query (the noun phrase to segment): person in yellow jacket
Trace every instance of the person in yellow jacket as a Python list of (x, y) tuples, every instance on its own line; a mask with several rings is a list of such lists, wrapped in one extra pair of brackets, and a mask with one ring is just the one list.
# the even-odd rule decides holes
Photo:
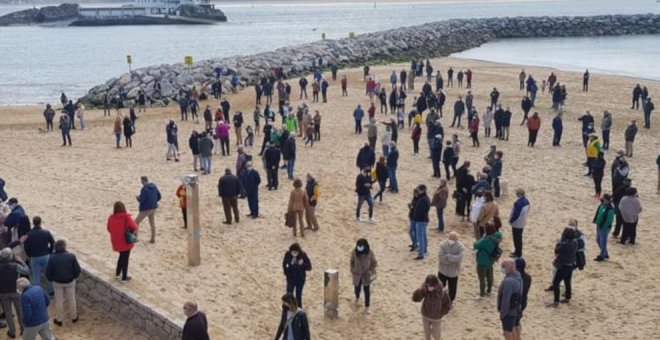
[(417, 124), (421, 124), (422, 122), (422, 114), (418, 112), (417, 113), (414, 117), (414, 124), (412, 125)]
[(306, 210), (306, 215), (305, 213), (307, 227), (305, 229), (310, 229), (314, 231), (318, 231), (319, 227), (315, 214), (315, 210), (317, 206), (320, 195), (320, 188), (318, 183), (312, 174), (308, 173), (306, 177), (307, 181), (306, 186), (306, 190), (307, 196), (309, 200), (309, 204)]
[(186, 189), (184, 184), (181, 184), (177, 189), (176, 191), (176, 195), (179, 200), (179, 204), (181, 209), (184, 223), (184, 228), (187, 228), (187, 206)]
[(598, 158), (598, 154), (601, 150), (601, 144), (596, 134), (591, 134), (588, 141), (586, 150), (588, 173), (584, 176), (591, 176), (592, 172), (592, 163)]

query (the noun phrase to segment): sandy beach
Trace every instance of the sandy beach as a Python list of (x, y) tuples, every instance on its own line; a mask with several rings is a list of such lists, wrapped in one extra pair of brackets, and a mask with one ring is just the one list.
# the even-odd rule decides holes
[[(434, 190), (439, 181), (432, 176), (426, 141), (422, 139), (419, 156), (413, 156), (409, 129), (399, 132), (399, 194), (385, 194), (384, 201), (375, 205), (376, 224), (355, 224), (355, 157), (367, 135), (354, 136), (352, 112), (357, 104), (367, 107), (361, 68), (339, 71), (349, 77), (349, 97), (341, 97), (339, 82), (331, 82), (328, 104), (307, 102), (311, 112), (318, 109), (323, 117), (321, 141), (310, 148), (297, 140), (296, 176), (314, 173), (322, 189), (317, 213), (321, 229), (296, 240), (282, 223), (291, 185), (281, 170), (279, 191), (260, 190), (260, 220), (243, 219), (239, 225), (224, 226), (222, 208), (217, 192), (217, 182), (225, 167), (235, 168), (234, 133), (231, 157), (214, 156), (212, 175), (200, 177), (202, 266), (186, 266), (186, 238), (175, 193), (182, 176), (192, 172), (192, 157), (186, 143), (192, 130), (203, 130), (203, 125), (179, 121), (178, 106), (150, 110), (138, 118), (132, 149), (114, 149), (113, 118), (104, 118), (101, 110), (87, 110), (88, 129), (72, 131), (73, 147), (62, 148), (60, 132), (43, 133), (42, 107), (0, 107), (0, 141), (5, 148), (0, 165), (8, 194), (19, 199), (29, 216), (41, 215), (45, 226), (68, 241), (70, 250), (118, 285), (113, 276), (117, 256), (111, 249), (105, 223), (115, 201), (122, 200), (135, 217), (141, 175), (148, 175), (164, 195), (156, 218), (158, 231), (155, 245), (140, 241), (132, 253), (129, 272), (133, 279), (126, 287), (182, 324), (184, 318), (181, 307), (185, 300), (197, 300), (208, 316), (211, 338), (233, 340), (273, 338), (278, 325), (285, 282), (280, 263), (291, 242), (299, 241), (311, 259), (313, 270), (309, 273), (303, 296), (314, 339), (423, 339), (420, 306), (410, 299), (427, 274), (437, 273), (437, 248), (446, 235), (430, 230), (436, 223), (434, 210), (429, 225), (429, 258), (418, 262), (408, 250), (407, 207), (414, 187), (422, 183)], [(462, 141), (461, 161), (472, 161), (472, 173), (483, 166), (489, 143), (504, 151), (503, 181), (508, 183), (509, 195), (497, 200), (504, 221), (513, 205), (515, 187), (525, 188), (532, 206), (524, 238), (527, 270), (534, 278), (524, 319), (524, 339), (660, 339), (660, 296), (656, 289), (659, 232), (652, 222), (660, 217), (656, 187), (657, 169), (655, 163), (660, 147), (657, 117), (650, 131), (641, 128), (642, 111), (629, 110), (632, 87), (639, 82), (647, 86), (652, 97), (660, 91), (660, 83), (592, 73), (589, 93), (581, 93), (582, 74), (535, 67), (525, 67), (539, 82), (554, 71), (568, 92), (561, 149), (551, 147), (551, 97), (547, 93), (536, 96), (542, 123), (536, 148), (527, 148), (527, 129), (520, 126), (522, 91), (518, 91), (519, 66), (442, 57), (431, 62), (446, 77), (447, 68), (472, 69), (475, 105), (481, 114), (489, 102), (491, 88), (498, 87), (502, 104), (513, 110), (510, 141), (504, 142), (480, 136), (481, 148), (472, 148), (467, 129), (450, 129), (452, 103), (468, 90), (448, 87), (443, 124), (446, 136), (457, 133)], [(610, 243), (610, 260), (601, 264), (591, 261), (598, 253), (592, 221), (597, 204), (593, 199), (593, 181), (583, 175), (584, 152), (578, 118), (587, 109), (595, 116), (598, 131), (604, 109), (612, 112), (614, 122), (610, 150), (606, 155), (608, 170), (616, 150), (624, 148), (623, 132), (631, 119), (637, 119), (640, 126), (630, 173), (644, 207), (638, 229), (638, 242), (634, 247)], [(470, 226), (460, 224), (450, 200), (445, 219), (449, 230), (458, 231), (466, 248), (455, 308), (443, 320), (444, 339), (501, 339), (495, 296), (479, 302), (471, 300), (478, 290)], [(550, 283), (554, 244), (569, 218), (576, 218), (587, 238), (587, 268), (573, 275), (573, 301), (556, 309), (546, 307), (553, 297), (542, 290)], [(372, 287), (372, 315), (364, 315), (364, 306), (354, 306), (348, 256), (359, 237), (367, 237), (379, 262), (378, 278)], [(82, 311), (97, 318), (70, 329), (75, 335), (67, 335), (57, 328), (54, 334), (62, 339), (139, 339), (132, 330), (98, 328), (104, 317), (86, 308)], [(340, 317), (334, 321), (323, 317), (323, 270), (334, 267), (340, 271)], [(166, 162), (165, 123), (170, 119), (177, 121), (182, 155), (180, 163)], [(250, 88), (229, 97), (232, 107), (250, 117), (254, 108), (254, 90)], [(372, 71), (389, 91), (389, 73), (409, 67), (409, 63), (372, 67)], [(506, 255), (512, 250), (510, 228), (505, 224), (503, 249)], [(297, 80), (290, 80), (294, 108), (299, 105)], [(605, 171), (604, 192), (611, 190), (609, 171)], [(247, 202), (240, 201), (241, 214), (247, 214)], [(395, 116), (375, 114), (381, 122)], [(254, 147), (247, 151), (256, 157), (260, 149)], [(410, 92), (406, 103), (407, 111), (414, 95)], [(414, 88), (419, 91), (423, 83), (419, 79)], [(215, 100), (201, 104), (217, 107)], [(257, 161), (264, 185), (266, 177)], [(495, 274), (496, 287), (503, 276)]]

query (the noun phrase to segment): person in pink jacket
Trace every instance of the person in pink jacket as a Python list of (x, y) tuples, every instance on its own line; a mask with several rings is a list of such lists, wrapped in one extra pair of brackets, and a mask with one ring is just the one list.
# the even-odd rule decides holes
[(220, 142), (220, 149), (223, 155), (230, 155), (229, 150), (230, 146), (229, 135), (230, 125), (221, 120), (217, 124), (215, 132), (216, 132), (216, 137)]

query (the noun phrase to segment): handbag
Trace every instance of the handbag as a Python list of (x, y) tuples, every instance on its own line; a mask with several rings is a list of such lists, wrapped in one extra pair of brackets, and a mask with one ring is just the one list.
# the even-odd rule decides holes
[(125, 220), (125, 226), (124, 235), (126, 243), (131, 244), (133, 244), (137, 242), (138, 240), (137, 236), (135, 233), (131, 232), (129, 228), (128, 229), (127, 217)]
[(289, 227), (290, 228), (294, 227), (296, 223), (295, 219), (296, 217), (294, 213), (292, 212), (286, 212), (285, 215), (285, 226)]

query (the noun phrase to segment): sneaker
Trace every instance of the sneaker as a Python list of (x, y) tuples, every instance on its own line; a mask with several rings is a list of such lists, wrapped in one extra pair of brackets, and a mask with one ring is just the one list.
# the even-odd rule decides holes
[(425, 258), (423, 256), (419, 256), (419, 255), (413, 260), (422, 260)]
[(356, 222), (358, 223), (362, 222), (361, 218), (357, 217), (356, 218)]
[(372, 224), (375, 224), (376, 222), (374, 218), (369, 218), (369, 221), (368, 222)]
[(79, 320), (79, 316), (78, 316), (74, 319), (72, 319), (72, 323), (77, 323)]
[(125, 283), (130, 281), (132, 278), (129, 276), (125, 277), (127, 278), (120, 280)]
[(605, 260), (604, 257), (598, 256), (594, 259), (594, 261), (599, 262), (601, 262)]
[(509, 254), (509, 257), (512, 258), (517, 258), (521, 257), (519, 256), (513, 252)]
[(367, 307), (365, 309), (365, 314), (370, 315), (368, 314), (372, 314), (370, 313), (370, 309), (371, 308)]
[(474, 300), (478, 301), (483, 300), (484, 297), (483, 297), (479, 295), (474, 297), (473, 296), (473, 300)]

